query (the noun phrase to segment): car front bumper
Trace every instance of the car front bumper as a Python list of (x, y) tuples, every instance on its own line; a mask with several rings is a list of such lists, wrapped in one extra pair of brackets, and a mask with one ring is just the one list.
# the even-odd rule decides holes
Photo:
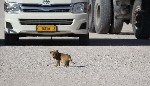
[[(50, 35), (48, 36), (53, 35), (51, 36), (55, 35), (59, 35), (63, 34), (63, 35), (67, 34), (65, 35), (72, 34), (88, 34), (88, 14), (86, 13), (75, 14), (71, 13), (36, 13), (32, 12), (34, 13), (27, 13), (11, 14), (5, 13), (5, 33), (10, 34), (20, 34), (33, 35), (31, 34), (36, 35)], [(72, 21), (72, 23), (70, 25), (66, 24), (68, 25), (63, 24), (63, 25), (58, 24), (54, 25), (57, 27), (58, 31), (59, 32), (55, 32), (51, 33), (53, 32), (40, 33), (36, 31), (37, 25), (31, 24), (31, 23), (27, 25), (23, 24), (20, 23), (20, 19), (24, 19), (24, 20), (28, 19), (32, 20), (30, 22), (33, 20), (37, 19), (38, 20), (45, 19), (43, 20), (50, 19), (54, 20), (57, 19), (55, 20), (62, 19), (60, 20), (67, 19), (71, 19)], [(28, 23), (27, 21), (26, 23)]]

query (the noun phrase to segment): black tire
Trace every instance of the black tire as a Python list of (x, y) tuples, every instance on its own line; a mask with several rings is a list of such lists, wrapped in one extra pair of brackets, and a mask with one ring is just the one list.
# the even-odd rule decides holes
[(82, 45), (88, 45), (89, 43), (89, 34), (83, 34), (79, 36), (79, 44)]
[(110, 28), (111, 21), (112, 11), (111, 0), (96, 0), (94, 8), (94, 21), (95, 29), (98, 34), (104, 34), (108, 33), (108, 32)]
[(18, 35), (10, 34), (5, 34), (5, 44), (8, 45), (15, 44), (18, 40), (19, 42), (19, 36)]
[(135, 36), (137, 39), (149, 39), (150, 35), (150, 31), (148, 25), (150, 25), (145, 23), (149, 23), (150, 21), (149, 17), (148, 19), (146, 15), (145, 17), (143, 10), (142, 12), (142, 0), (135, 0), (132, 12), (132, 25)]
[(117, 12), (115, 12), (117, 8), (116, 1), (117, 0), (113, 0), (112, 5), (113, 3), (112, 8), (113, 17), (112, 15), (113, 18), (112, 19), (112, 23), (111, 27), (109, 31), (110, 34), (117, 34), (121, 33), (121, 32), (123, 25), (123, 19), (118, 19), (116, 18), (117, 14)]
[(89, 0), (89, 32), (95, 33), (96, 32), (94, 26), (94, 10), (95, 0)]

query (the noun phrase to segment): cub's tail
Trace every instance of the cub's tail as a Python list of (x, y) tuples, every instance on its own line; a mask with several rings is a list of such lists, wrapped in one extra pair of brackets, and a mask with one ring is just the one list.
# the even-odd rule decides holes
[(70, 55), (69, 54), (70, 61), (74, 64), (76, 63), (74, 62), (73, 62)]

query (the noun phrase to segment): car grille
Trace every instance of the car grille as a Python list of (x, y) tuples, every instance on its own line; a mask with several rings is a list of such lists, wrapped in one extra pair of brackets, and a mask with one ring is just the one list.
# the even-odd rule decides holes
[(19, 19), (21, 25), (71, 25), (73, 23), (73, 19)]
[(43, 5), (39, 4), (21, 4), (21, 8), (23, 12), (71, 12), (72, 7), (71, 4), (55, 4), (48, 6)]

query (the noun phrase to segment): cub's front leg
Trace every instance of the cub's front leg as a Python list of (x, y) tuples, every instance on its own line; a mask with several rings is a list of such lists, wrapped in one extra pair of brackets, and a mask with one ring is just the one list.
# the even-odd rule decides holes
[(60, 60), (57, 60), (56, 63), (55, 67), (56, 65), (56, 67), (59, 66), (60, 66)]

